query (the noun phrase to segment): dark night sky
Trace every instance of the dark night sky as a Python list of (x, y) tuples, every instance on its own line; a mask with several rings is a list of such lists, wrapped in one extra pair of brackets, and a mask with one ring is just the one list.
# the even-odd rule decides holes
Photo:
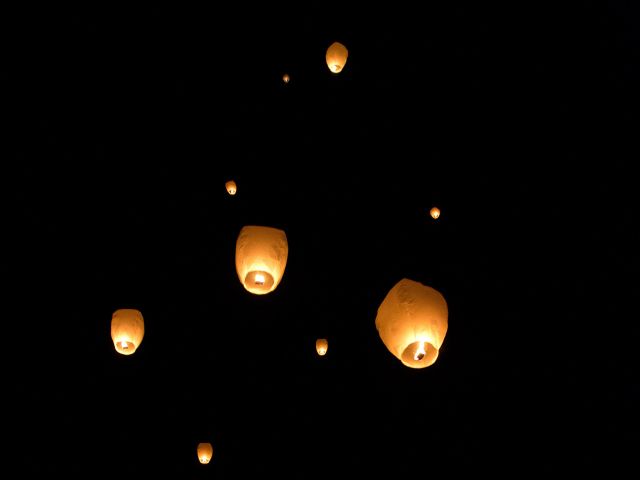
[[(640, 45), (638, 8), (621, 1), (554, 9), (454, 3), (415, 10), (336, 12), (324, 5), (279, 11), (181, 7), (14, 10), (4, 14), (3, 111), (6, 121), (1, 187), (5, 201), (2, 267), (6, 351), (4, 393), (13, 464), (26, 475), (168, 474), (188, 478), (246, 478), (251, 475), (285, 478), (451, 475), (465, 471), (512, 474), (590, 471), (593, 467), (633, 468), (639, 437), (637, 410), (640, 393), (636, 355), (640, 336), (634, 302), (640, 294), (636, 145)], [(441, 290), (449, 305), (449, 330), (436, 365), (419, 371), (404, 367), (383, 346), (374, 325), (377, 308), (390, 288), (405, 276)], [(281, 285), (272, 294), (256, 297), (243, 290), (234, 267), (235, 239), (243, 225), (269, 225), (286, 230), (290, 256)], [(146, 337), (133, 357), (117, 355), (110, 339), (111, 312), (119, 308), (138, 308), (145, 317)], [(327, 46), (338, 39), (350, 49), (343, 73), (332, 76), (323, 60)], [(197, 462), (194, 449), (200, 440), (214, 443), (214, 461), (206, 467)], [(329, 353), (322, 359), (315, 354), (315, 338), (329, 337)], [(233, 177), (239, 194), (228, 197), (223, 183)], [(443, 210), (437, 223), (427, 215), (432, 204)]]

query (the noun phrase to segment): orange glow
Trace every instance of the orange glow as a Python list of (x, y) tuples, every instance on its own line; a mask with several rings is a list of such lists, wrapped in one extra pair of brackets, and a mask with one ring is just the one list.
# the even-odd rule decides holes
[(439, 209), (440, 208), (434, 207), (430, 210), (430, 214), (433, 219), (438, 219), (441, 213)]
[(204, 464), (208, 464), (212, 457), (213, 453), (213, 449), (211, 443), (205, 442), (203, 443), (199, 443), (197, 447), (197, 455), (200, 463)]
[(288, 254), (288, 245), (285, 232), (276, 228), (259, 226), (245, 226), (241, 230), (236, 243), (236, 271), (241, 282), (247, 291), (259, 295), (266, 294), (274, 290), (280, 282), (285, 270)]
[(138, 310), (132, 309), (119, 309), (113, 313), (111, 324), (111, 335), (116, 351), (121, 354), (126, 355), (130, 355), (134, 353), (142, 341), (144, 334), (144, 321), (142, 315)]
[(231, 195), (235, 195), (237, 191), (237, 187), (236, 183), (232, 180), (230, 180), (226, 182), (225, 185), (227, 192)]
[(342, 44), (338, 42), (334, 42), (327, 50), (326, 55), (326, 62), (329, 69), (334, 73), (340, 73), (343, 69), (347, 61), (348, 51), (346, 47)]
[(286, 84), (288, 84), (290, 80), (290, 76), (288, 74), (284, 74), (282, 78), (283, 82)]
[(327, 353), (328, 347), (328, 340), (323, 338), (316, 340), (316, 350), (318, 354), (318, 355), (323, 356)]
[(402, 279), (389, 292), (379, 307), (375, 321), (376, 327), (381, 339), (389, 351), (405, 365), (411, 368), (424, 368), (433, 364), (437, 359), (448, 328), (448, 311), (447, 304), (444, 298), (439, 292), (432, 288), (408, 279)]

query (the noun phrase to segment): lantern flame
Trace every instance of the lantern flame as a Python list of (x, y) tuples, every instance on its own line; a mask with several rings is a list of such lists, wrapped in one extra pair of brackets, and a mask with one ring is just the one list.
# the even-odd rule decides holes
[(255, 284), (260, 285), (264, 285), (265, 282), (265, 278), (263, 274), (259, 274), (259, 273), (255, 275)]
[(421, 341), (414, 355), (414, 360), (419, 361), (423, 359), (426, 354), (426, 352), (424, 346), (425, 342)]

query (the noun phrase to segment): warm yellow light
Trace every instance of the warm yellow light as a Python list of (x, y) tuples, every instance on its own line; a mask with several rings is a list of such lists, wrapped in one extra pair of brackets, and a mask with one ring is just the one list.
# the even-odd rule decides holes
[(440, 208), (434, 207), (430, 210), (430, 214), (433, 219), (438, 219), (441, 213), (439, 209)]
[(282, 78), (282, 79), (285, 84), (289, 83), (290, 79), (290, 76), (288, 74), (284, 74)]
[(432, 288), (408, 279), (403, 279), (390, 290), (378, 309), (375, 323), (381, 339), (389, 351), (405, 365), (412, 368), (422, 368), (432, 365), (437, 359), (448, 328), (448, 311), (447, 304), (444, 298), (439, 292)]
[(323, 338), (321, 338), (316, 340), (316, 350), (318, 354), (318, 355), (323, 356), (327, 353), (328, 347), (328, 340)]
[(197, 449), (197, 455), (200, 463), (204, 464), (208, 464), (212, 457), (213, 453), (213, 449), (211, 443), (205, 442), (198, 444)]
[(327, 50), (326, 55), (326, 62), (329, 69), (334, 73), (340, 73), (343, 69), (347, 61), (348, 55), (348, 51), (346, 47), (342, 44), (338, 42), (334, 42)]
[(121, 354), (126, 355), (130, 355), (134, 353), (139, 346), (144, 336), (144, 320), (140, 311), (133, 309), (119, 309), (114, 312), (112, 316), (111, 327), (111, 335), (116, 351)]
[(285, 232), (276, 228), (259, 226), (244, 226), (241, 231), (236, 242), (236, 268), (238, 276), (245, 289), (252, 293), (260, 295), (269, 293), (275, 289), (281, 281), (286, 265), (288, 254), (288, 245)]
[(235, 195), (237, 191), (237, 187), (236, 183), (232, 180), (230, 180), (226, 182), (225, 185), (227, 192), (231, 195)]

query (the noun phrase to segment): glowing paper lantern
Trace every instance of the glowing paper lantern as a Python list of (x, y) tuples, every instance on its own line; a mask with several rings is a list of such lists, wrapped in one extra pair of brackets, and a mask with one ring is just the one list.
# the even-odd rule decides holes
[(290, 80), (290, 76), (288, 74), (284, 74), (282, 78), (283, 82), (286, 84), (288, 84)]
[(323, 338), (321, 338), (316, 340), (316, 350), (318, 354), (318, 355), (323, 356), (325, 355), (328, 349), (328, 340)]
[(231, 195), (235, 195), (237, 190), (237, 188), (236, 183), (232, 180), (230, 180), (226, 182), (225, 185), (227, 192)]
[(245, 226), (241, 230), (236, 243), (236, 268), (238, 276), (245, 289), (254, 294), (266, 294), (274, 290), (281, 281), (286, 265), (288, 253), (288, 244), (285, 232), (276, 228), (260, 226)]
[(439, 208), (435, 207), (434, 207), (430, 209), (430, 214), (433, 219), (438, 219), (440, 215), (440, 211)]
[(432, 288), (408, 279), (403, 279), (390, 290), (378, 309), (375, 324), (381, 338), (387, 349), (405, 365), (412, 368), (423, 368), (431, 365), (435, 362), (447, 331), (448, 321), (448, 309), (445, 299), (439, 292)]
[(140, 311), (133, 309), (119, 309), (114, 312), (112, 316), (111, 327), (111, 335), (116, 351), (121, 354), (126, 355), (130, 355), (134, 353), (142, 341), (144, 334), (144, 321)]
[(340, 73), (344, 67), (346, 63), (348, 55), (348, 51), (346, 47), (342, 44), (338, 42), (334, 42), (327, 50), (326, 55), (326, 61), (329, 68), (333, 73)]
[(208, 464), (212, 458), (213, 452), (213, 448), (211, 443), (205, 442), (203, 443), (199, 443), (197, 447), (197, 452), (198, 458), (201, 464)]

